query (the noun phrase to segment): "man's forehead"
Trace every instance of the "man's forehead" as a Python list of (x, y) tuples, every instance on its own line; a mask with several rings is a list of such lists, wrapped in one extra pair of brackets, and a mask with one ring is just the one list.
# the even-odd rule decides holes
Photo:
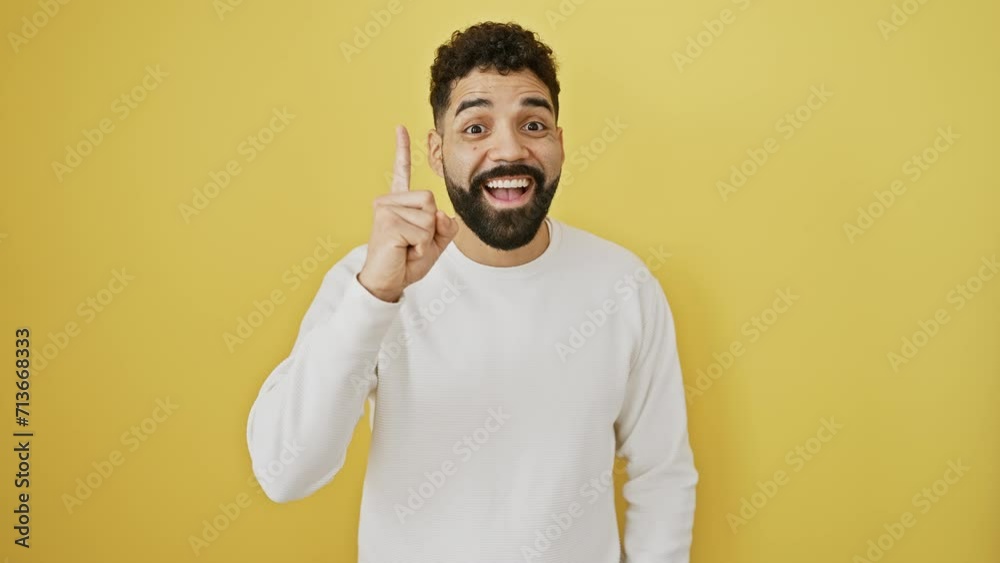
[(547, 86), (530, 71), (526, 69), (502, 75), (493, 69), (486, 71), (475, 69), (466, 76), (458, 80), (453, 88), (450, 99), (450, 107), (453, 108), (465, 98), (472, 97), (478, 97), (490, 99), (500, 96), (513, 96), (518, 99), (527, 95), (537, 96), (550, 99)]

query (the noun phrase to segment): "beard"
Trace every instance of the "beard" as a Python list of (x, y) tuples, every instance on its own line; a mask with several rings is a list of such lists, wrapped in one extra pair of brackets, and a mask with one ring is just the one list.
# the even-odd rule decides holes
[[(534, 167), (521, 164), (501, 165), (475, 176), (467, 189), (453, 180), (442, 163), (447, 191), (456, 212), (467, 226), (486, 244), (498, 250), (509, 251), (525, 246), (534, 238), (547, 215), (561, 176), (557, 176), (546, 186), (544, 172)], [(533, 192), (527, 202), (517, 207), (499, 209), (490, 204), (485, 193), (487, 182), (494, 177), (529, 175), (533, 181)]]

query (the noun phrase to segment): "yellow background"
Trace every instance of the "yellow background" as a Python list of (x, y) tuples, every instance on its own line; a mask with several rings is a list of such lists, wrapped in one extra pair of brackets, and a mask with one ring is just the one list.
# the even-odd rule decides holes
[[(424, 141), (432, 119), (427, 99), (433, 50), (453, 32), (481, 20), (519, 21), (553, 47), (559, 60), (567, 161), (552, 215), (651, 257), (657, 248), (671, 254), (656, 271), (674, 309), (687, 385), (738, 340), (746, 351), (689, 405), (691, 436), (700, 475), (693, 562), (852, 562), (908, 510), (917, 521), (883, 556), (885, 563), (1000, 562), (997, 472), (1000, 277), (982, 282), (980, 291), (960, 310), (947, 297), (1000, 250), (1000, 183), (997, 179), (998, 3), (985, 0), (928, 0), (894, 32), (879, 30), (901, 0), (698, 2), (400, 2), (385, 24), (389, 2), (243, 2), (222, 13), (212, 2), (70, 1), (16, 48), (10, 40), (41, 7), (36, 1), (10, 0), (0, 6), (0, 107), (2, 111), (0, 353), (13, 363), (16, 327), (30, 326), (36, 353), (71, 321), (80, 329), (31, 381), (31, 550), (14, 546), (14, 439), (4, 437), (0, 457), (0, 558), (23, 562), (355, 561), (358, 512), (369, 434), (365, 415), (344, 467), (331, 484), (302, 502), (276, 506), (253, 487), (244, 433), (248, 410), (265, 376), (290, 350), (298, 325), (326, 270), (351, 248), (367, 241), (372, 198), (388, 189), (396, 123), (406, 124), (414, 141), (414, 189), (433, 189), (439, 202), (448, 202), (442, 181), (426, 166)], [(781, 147), (738, 191), (723, 198), (716, 186), (770, 137)], [(245, 342), (230, 349), (222, 338), (276, 289), (286, 298)], [(910, 361), (893, 369), (887, 357), (941, 308), (950, 317)], [(843, 228), (899, 178), (907, 188), (863, 234), (850, 240)], [(242, 170), (202, 211), (186, 220), (180, 209), (232, 159)], [(742, 329), (786, 287), (801, 298), (756, 340)], [(79, 165), (59, 179), (52, 167), (106, 118), (115, 126)], [(902, 168), (948, 127), (961, 136), (914, 182)], [(790, 477), (754, 516), (734, 529), (729, 517), (780, 469)], [(117, 449), (125, 460), (71, 513), (63, 500)], [(252, 161), (238, 149), (283, 107), (295, 116)], [(954, 459), (971, 469), (923, 514), (912, 499), (943, 476)], [(189, 541), (239, 497), (250, 503), (196, 556)], [(844, 427), (804, 465), (790, 465), (788, 456), (832, 418)], [(787, 140), (778, 125), (823, 85), (833, 95)], [(157, 398), (179, 405), (133, 452), (120, 437), (155, 413)], [(340, 246), (294, 289), (282, 276), (312, 256), (319, 236)], [(147, 64), (168, 74), (124, 118), (114, 101), (143, 84)], [(687, 65), (675, 59), (727, 8), (729, 21)], [(13, 433), (15, 378), (7, 371), (0, 401)], [(84, 317), (78, 307), (101, 295), (114, 298), (100, 313)], [(135, 278), (119, 294), (105, 292), (116, 268)], [(596, 141), (615, 118), (628, 127), (604, 146)], [(365, 45), (356, 34), (366, 26), (376, 33)], [(342, 46), (358, 41), (358, 52), (346, 57)]]

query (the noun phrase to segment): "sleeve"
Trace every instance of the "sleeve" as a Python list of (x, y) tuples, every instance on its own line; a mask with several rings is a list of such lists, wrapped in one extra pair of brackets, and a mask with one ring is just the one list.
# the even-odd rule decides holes
[(624, 553), (623, 563), (689, 563), (698, 477), (688, 436), (685, 396), (672, 313), (659, 281), (649, 273), (649, 279), (640, 285), (641, 339), (631, 365), (623, 406), (615, 422), (617, 454), (627, 460), (628, 481), (623, 485), (623, 496), (628, 503), (623, 541)]
[(386, 302), (374, 296), (357, 279), (361, 261), (349, 254), (336, 263), (326, 274), (318, 292), (305, 314), (290, 354), (277, 365), (265, 380), (250, 410), (247, 423), (247, 441), (254, 474), (266, 495), (276, 502), (288, 502), (309, 496), (330, 481), (343, 465), (348, 447), (358, 422), (364, 413), (364, 404), (377, 386), (377, 360), (381, 343), (406, 297), (394, 302)]

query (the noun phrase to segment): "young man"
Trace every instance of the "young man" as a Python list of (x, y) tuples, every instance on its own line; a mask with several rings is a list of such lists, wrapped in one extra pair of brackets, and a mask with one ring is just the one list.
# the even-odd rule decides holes
[[(438, 211), (432, 192), (409, 190), (410, 156), (407, 130), (398, 127), (395, 180), (390, 193), (376, 197), (370, 242), (353, 249), (330, 269), (304, 318), (291, 353), (268, 376), (249, 414), (247, 438), (254, 471), (268, 497), (279, 503), (304, 498), (329, 482), (342, 466), (354, 430), (370, 400), (372, 437), (360, 515), (359, 563), (511, 563), (516, 561), (586, 563), (688, 563), (698, 477), (688, 439), (685, 400), (672, 314), (659, 282), (632, 251), (547, 216), (564, 161), (563, 132), (557, 125), (559, 85), (551, 49), (519, 25), (487, 22), (470, 27), (439, 48), (430, 74), (434, 128), (428, 134), (428, 163), (444, 180), (457, 217)], [(613, 476), (616, 453), (628, 460), (626, 528), (620, 543), (615, 514)]]

